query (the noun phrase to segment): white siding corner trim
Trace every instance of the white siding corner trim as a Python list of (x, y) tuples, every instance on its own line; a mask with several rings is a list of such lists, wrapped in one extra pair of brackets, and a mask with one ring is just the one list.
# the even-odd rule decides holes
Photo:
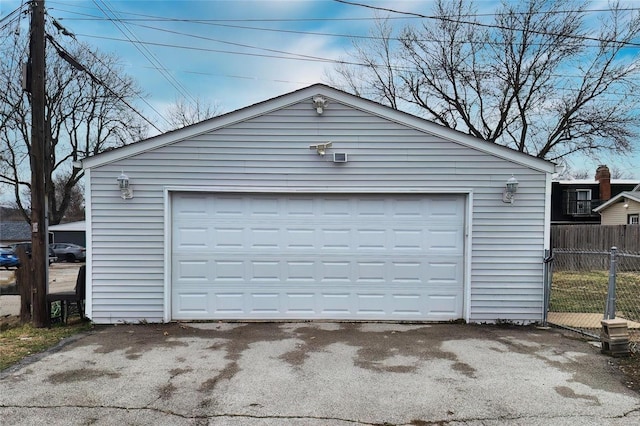
[(470, 236), (472, 212), (472, 190), (467, 188), (449, 189), (437, 191), (432, 188), (384, 188), (384, 190), (378, 190), (358, 188), (344, 188), (328, 190), (319, 188), (303, 187), (292, 188), (288, 187), (275, 188), (271, 187), (212, 187), (190, 186), (186, 187), (174, 186), (166, 186), (164, 190), (164, 218), (165, 222), (164, 261), (165, 268), (164, 275), (164, 306), (163, 321), (168, 322), (176, 319), (177, 314), (171, 311), (177, 302), (173, 300), (175, 289), (171, 287), (178, 284), (173, 282), (175, 274), (173, 270), (174, 256), (173, 226), (174, 214), (172, 210), (175, 196), (189, 192), (209, 194), (254, 194), (258, 195), (274, 194), (283, 196), (292, 195), (316, 195), (320, 197), (324, 195), (387, 195), (391, 196), (398, 195), (459, 195), (464, 196), (462, 200), (464, 210), (463, 215), (462, 242), (464, 246), (462, 250), (462, 288), (461, 292), (462, 304), (460, 314), (467, 322), (470, 317), (470, 285), (471, 249)]
[(466, 198), (466, 210), (465, 233), (465, 265), (464, 288), (464, 318), (465, 322), (469, 322), (471, 318), (471, 299), (472, 301), (471, 279), (473, 244), (473, 220), (473, 190), (468, 190)]
[(92, 194), (90, 182), (91, 182), (91, 169), (85, 169), (85, 180), (89, 183), (85, 185), (85, 200), (86, 236), (86, 295), (90, 296), (85, 298), (85, 313), (88, 319), (92, 319), (93, 306), (92, 275), (92, 261), (93, 257), (92, 242)]

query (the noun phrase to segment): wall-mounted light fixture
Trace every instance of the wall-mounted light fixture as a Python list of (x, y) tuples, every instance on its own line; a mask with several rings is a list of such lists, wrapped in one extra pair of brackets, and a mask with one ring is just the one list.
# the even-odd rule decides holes
[(625, 197), (624, 202), (623, 208), (624, 207), (626, 209), (630, 208), (629, 207), (629, 203), (627, 199)]
[(117, 178), (118, 186), (121, 192), (121, 198), (124, 199), (132, 199), (133, 197), (133, 191), (131, 187), (130, 186), (129, 177), (122, 172), (120, 176)]
[(310, 145), (309, 148), (312, 149), (316, 149), (318, 155), (324, 156), (326, 153), (326, 149), (332, 146), (332, 142), (328, 142), (324, 144)]
[(518, 181), (513, 175), (506, 181), (505, 188), (503, 191), (503, 202), (513, 204), (518, 187)]
[(319, 115), (323, 114), (324, 110), (328, 105), (328, 101), (327, 99), (323, 97), (318, 95), (319, 96), (314, 96), (312, 99), (312, 103), (313, 107)]

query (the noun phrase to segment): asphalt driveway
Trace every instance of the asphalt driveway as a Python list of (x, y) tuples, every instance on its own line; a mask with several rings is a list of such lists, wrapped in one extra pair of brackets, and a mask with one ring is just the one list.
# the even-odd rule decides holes
[(104, 328), (22, 364), (0, 373), (0, 423), (14, 425), (55, 424), (102, 425), (356, 425), (428, 425), (433, 424), (508, 425), (621, 425), (640, 424), (640, 395), (626, 388), (606, 357), (590, 344), (565, 337), (557, 331), (523, 327), (500, 327), (447, 324), (245, 323), (176, 323), (163, 325), (123, 325)]

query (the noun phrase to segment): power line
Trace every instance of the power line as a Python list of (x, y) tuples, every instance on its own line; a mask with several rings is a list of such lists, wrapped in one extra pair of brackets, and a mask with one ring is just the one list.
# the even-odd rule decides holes
[[(4, 30), (11, 25), (17, 22), (20, 22), (23, 14), (27, 13), (24, 6), (24, 3), (21, 3), (21, 5), (0, 19), (0, 24), (3, 24), (0, 27), (0, 31)], [(19, 32), (19, 26), (15, 30)]]
[[(524, 31), (521, 29), (495, 24), (487, 24), (475, 21), (465, 21), (444, 16), (430, 15), (426, 15), (414, 12), (408, 12), (382, 7), (369, 5), (346, 0), (332, 0), (336, 2), (381, 11), (419, 17), (425, 19), (445, 21), (495, 29), (500, 29), (510, 31)], [(561, 36), (583, 41), (595, 41), (601, 43), (613, 43), (623, 46), (640, 47), (640, 43), (593, 37), (567, 34), (561, 34), (544, 31), (530, 30), (527, 30), (533, 34), (555, 36)]]
[[(78, 43), (81, 49), (88, 53), (105, 68), (108, 69), (111, 67), (107, 64), (97, 55), (90, 49), (82, 43)], [(162, 119), (168, 124), (170, 124), (169, 120), (154, 107), (148, 100), (143, 97), (138, 98), (144, 103)], [(77, 42), (75, 34), (70, 33), (67, 29), (63, 27), (52, 17), (49, 17), (53, 20), (53, 24), (58, 30), (63, 32), (63, 34), (68, 35)], [(114, 73), (114, 75), (121, 83), (126, 84), (123, 78), (118, 73)], [(134, 110), (138, 115), (142, 115), (139, 112)], [(148, 122), (148, 120), (144, 117), (143, 119)]]
[(137, 24), (133, 24), (141, 27), (167, 33), (208, 41), (213, 41), (218, 43), (258, 50), (275, 53), (284, 54), (306, 59), (325, 61), (328, 59), (315, 56), (296, 53), (279, 50), (275, 49), (263, 48), (246, 44), (217, 39), (209, 37), (185, 33), (177, 31)]
[(102, 9), (96, 0), (94, 0), (94, 4), (105, 14), (116, 27), (150, 63), (154, 64), (159, 70), (161, 74), (182, 96), (191, 100), (194, 104), (198, 103), (195, 99), (183, 85), (169, 73), (159, 60), (135, 35), (132, 31), (127, 28), (119, 19), (115, 12), (102, 0), (101, 0), (113, 17), (109, 16), (109, 13)]
[[(253, 19), (247, 18), (225, 19), (221, 18), (203, 19), (199, 18), (195, 19), (187, 18), (170, 18), (132, 12), (118, 12), (133, 16), (139, 16), (141, 21), (148, 21), (189, 22), (199, 21), (204, 22), (272, 22), (276, 23), (281, 22), (332, 22), (365, 21), (374, 21), (378, 18), (372, 17), (324, 18), (255, 18)], [(593, 9), (567, 9), (552, 11), (528, 12), (518, 12), (519, 15), (530, 14), (563, 14), (579, 12), (590, 13), (612, 12), (612, 8), (595, 8)], [(508, 13), (469, 13), (458, 15), (465, 18), (478, 17), (504, 16)], [(93, 10), (93, 8), (76, 4), (57, 1), (50, 1), (49, 3), (57, 4), (79, 8)], [(425, 19), (418, 14), (398, 17), (389, 17), (394, 20)], [(640, 11), (640, 7), (623, 7), (615, 10), (627, 12)], [(93, 16), (94, 20), (104, 20), (104, 18)], [(70, 13), (82, 14), (79, 12), (75, 12), (67, 11)], [(136, 18), (124, 18), (127, 20), (133, 20)], [(55, 10), (63, 10), (59, 8)]]
[[(207, 52), (218, 53), (222, 53), (234, 55), (272, 58), (279, 59), (296, 60), (316, 62), (336, 63), (350, 65), (364, 65), (364, 64), (317, 57), (298, 57), (282, 56), (262, 54), (241, 52), (216, 49), (206, 48), (194, 46), (182, 46), (165, 43), (144, 41), (139, 41), (140, 44), (155, 46)], [(114, 41), (130, 43), (131, 41), (129, 40), (112, 37), (78, 33), (77, 36), (100, 39)]]
[[(225, 50), (194, 46), (188, 46), (165, 43), (146, 41), (141, 41), (138, 43), (168, 48), (184, 50), (191, 50), (204, 52), (219, 53), (234, 55), (264, 58), (268, 58), (301, 61), (326, 63), (340, 65), (349, 65), (367, 67), (386, 67), (386, 65), (380, 65), (358, 62), (320, 57), (284, 52), (282, 53), (293, 56), (287, 56), (253, 53)], [(130, 40), (112, 37), (78, 33), (77, 35), (81, 37), (93, 38), (128, 43)], [(391, 66), (390, 68), (396, 71), (412, 71), (416, 68), (403, 66)], [(558, 77), (580, 78), (582, 75), (558, 74), (553, 74)], [(476, 71), (491, 76), (495, 75), (495, 71)], [(252, 47), (255, 49), (262, 49), (257, 47)]]
[[(222, 24), (194, 20), (190, 23), (226, 28), (230, 28), (288, 34), (294, 34), (353, 39), (374, 40), (389, 40), (397, 42), (403, 42), (404, 40), (398, 37), (384, 37), (368, 35), (330, 33), (307, 31), (267, 28)], [(132, 22), (132, 25), (152, 30), (171, 33), (188, 37), (199, 38), (227, 44), (269, 51), (271, 49), (259, 48), (254, 46), (244, 45), (237, 43), (199, 36), (179, 31), (166, 29)], [(524, 44), (515, 42), (513, 43), (492, 41), (486, 44), (505, 46), (509, 45), (520, 46)], [(415, 41), (424, 42), (433, 42), (440, 43), (443, 41), (433, 38), (419, 38)], [(473, 44), (474, 41), (457, 40), (452, 42), (459, 45), (469, 44)], [(543, 43), (530, 42), (526, 46), (543, 46)], [(583, 47), (598, 48), (601, 46), (594, 44), (590, 44)], [(634, 46), (621, 46), (624, 48), (637, 48)], [(304, 56), (304, 55), (289, 53), (293, 55)], [(273, 50), (275, 52), (283, 53), (284, 52)]]
[(123, 103), (160, 133), (162, 132), (152, 121), (148, 119), (127, 101), (123, 96), (112, 89), (103, 81), (87, 68), (81, 64), (58, 43), (53, 36), (47, 34), (47, 38), (60, 56), (71, 65), (78, 70), (87, 74), (93, 81), (106, 89), (120, 101)]
[[(242, 22), (261, 21), (259, 20), (231, 20), (209, 19), (188, 19), (152, 17), (143, 19), (127, 18), (120, 18), (120, 22), (128, 22), (140, 27), (159, 31), (172, 32), (176, 34), (193, 37), (197, 36), (174, 30), (168, 30), (140, 24), (137, 22), (157, 22), (180, 23), (198, 24), (218, 27), (288, 34), (295, 34), (353, 39), (376, 40), (383, 40), (386, 38), (369, 35), (332, 33), (283, 29), (269, 28), (240, 25), (224, 24), (218, 22)], [(82, 20), (93, 21), (97, 20), (104, 21), (109, 19), (94, 17), (90, 19), (59, 18), (62, 20), (69, 20), (80, 21)], [(491, 41), (491, 45), (520, 45), (520, 43), (512, 43)], [(621, 48), (638, 48), (634, 43), (628, 42)], [(423, 38), (417, 40), (423, 42), (440, 42), (440, 40)], [(472, 44), (474, 41), (469, 41), (455, 40), (455, 44)], [(599, 44), (588, 44), (583, 47), (595, 48), (599, 48)], [(388, 39), (399, 42), (403, 39), (396, 37), (389, 37)], [(530, 46), (542, 45), (542, 43), (530, 42)], [(61, 10), (68, 13), (80, 14), (77, 12)], [(232, 44), (232, 42), (218, 41), (224, 43)], [(633, 9), (621, 9), (624, 10), (640, 10), (635, 8)], [(385, 17), (384, 19), (392, 19), (392, 17)], [(618, 41), (610, 40), (612, 42), (622, 43)], [(374, 20), (379, 18), (370, 18)], [(257, 47), (248, 46), (252, 48)]]
[[(279, 50), (262, 48), (255, 46), (191, 34), (179, 31), (170, 30), (139, 24), (132, 24), (146, 28), (194, 38), (212, 41), (250, 49), (254, 49), (272, 53), (276, 53), (276, 55), (213, 49), (194, 46), (182, 46), (173, 44), (137, 41), (140, 43), (184, 50), (192, 50), (243, 56), (305, 61), (360, 66), (370, 66), (372, 65), (350, 61), (346, 61), (301, 54)], [(152, 17), (143, 19), (119, 18), (120, 22), (129, 21), (135, 22), (148, 21), (173, 22), (185, 22), (198, 24), (217, 25), (216, 22), (229, 22), (288, 21), (290, 20), (270, 20), (260, 19), (254, 20), (190, 19), (165, 18), (139, 14), (129, 14), (137, 16)], [(287, 32), (316, 35), (325, 35), (345, 37), (354, 37), (340, 34), (317, 33), (301, 31), (268, 29), (232, 25), (228, 27), (239, 27), (243, 29), (253, 29), (262, 31)], [(117, 41), (132, 42), (128, 40), (84, 34), (83, 36)], [(392, 67), (395, 71), (412, 70), (412, 68), (400, 67)], [(439, 17), (433, 17), (417, 14), (416, 18), (422, 19), (426, 18), (437, 19)], [(254, 79), (252, 77), (245, 77), (233, 74), (232, 78)], [(572, 76), (568, 74), (556, 77), (579, 78), (583, 76)], [(611, 9), (594, 9), (585, 11), (610, 11)], [(574, 91), (577, 89), (563, 88), (557, 90)], [(640, 8), (626, 8), (621, 10), (640, 10)], [(615, 93), (607, 92), (612, 95), (625, 95)], [(608, 41), (620, 43), (617, 39)], [(591, 41), (601, 41), (593, 37)], [(355, 36), (362, 38), (374, 38), (372, 37)], [(634, 43), (629, 43), (628, 47), (632, 47)], [(343, 1), (342, 3), (351, 4), (353, 3)], [(152, 69), (161, 70), (157, 66)], [(488, 16), (497, 14), (483, 14)], [(561, 11), (554, 11), (555, 14)], [(492, 73), (487, 72), (490, 76)]]

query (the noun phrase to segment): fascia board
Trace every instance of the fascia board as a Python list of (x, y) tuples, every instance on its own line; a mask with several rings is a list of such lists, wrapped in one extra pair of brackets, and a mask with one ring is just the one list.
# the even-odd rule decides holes
[(626, 198), (640, 203), (640, 193), (632, 192), (623, 192), (618, 194), (603, 204), (592, 210), (595, 212), (600, 212), (616, 202), (621, 198)]

